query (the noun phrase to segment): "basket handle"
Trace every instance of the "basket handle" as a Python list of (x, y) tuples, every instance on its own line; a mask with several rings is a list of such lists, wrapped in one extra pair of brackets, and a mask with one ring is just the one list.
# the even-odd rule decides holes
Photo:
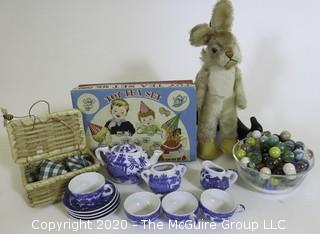
[[(4, 122), (4, 126), (6, 126), (8, 121), (9, 121), (15, 118), (27, 118), (25, 117), (33, 118), (33, 128), (31, 129), (34, 129), (36, 122), (37, 119), (41, 122), (40, 118), (33, 114), (31, 114), (32, 109), (38, 104), (40, 103), (44, 103), (47, 104), (48, 114), (50, 114), (51, 113), (50, 106), (49, 102), (45, 100), (38, 100), (31, 105), (28, 112), (28, 116), (15, 116), (11, 114), (9, 114), (5, 108), (1, 108), (1, 112), (3, 113)], [(53, 118), (54, 121), (58, 121), (59, 122), (67, 128), (70, 129), (73, 134), (75, 134), (74, 130), (64, 121), (63, 120), (56, 117), (57, 118)], [(80, 151), (81, 153), (80, 144), (81, 143), (76, 143), (76, 149)]]
[(49, 115), (51, 113), (50, 109), (50, 105), (48, 101), (44, 100), (39, 100), (35, 102), (30, 106), (29, 111), (28, 113), (30, 118), (35, 115), (31, 115), (31, 111), (36, 105), (40, 103), (44, 103), (47, 104), (48, 112)]
[(44, 100), (39, 100), (35, 102), (30, 106), (28, 113), (29, 117), (32, 118), (33, 116), (33, 128), (32, 128), (33, 130), (36, 122), (37, 117), (41, 123), (41, 120), (35, 115), (31, 114), (31, 111), (37, 104), (42, 103), (46, 103), (47, 105), (48, 110), (48, 114), (52, 113), (50, 111), (50, 105), (48, 101)]
[(33, 129), (37, 118), (37, 116), (32, 114), (31, 115), (31, 111), (34, 107), (36, 105), (39, 103), (46, 103), (48, 107), (48, 112), (50, 115), (50, 103), (45, 100), (39, 100), (37, 101), (31, 105), (28, 112), (28, 116), (16, 116), (12, 114), (8, 113), (7, 109), (3, 108), (1, 108), (1, 113), (2, 111), (4, 122), (4, 126), (6, 127), (8, 122), (14, 119), (15, 118), (20, 118), (20, 119), (28, 117), (33, 118)]
[[(31, 114), (32, 109), (37, 105), (40, 103), (45, 103), (47, 106), (48, 114), (50, 114), (51, 113), (50, 104), (48, 101), (42, 99), (35, 102), (30, 106), (28, 114), (30, 118), (33, 118), (33, 128), (34, 128), (36, 121), (37, 117), (40, 122), (42, 121), (36, 116), (37, 115)], [(51, 118), (55, 121), (59, 122), (67, 128), (75, 135), (75, 133), (73, 129), (64, 121), (61, 119), (57, 117), (53, 118)], [(81, 154), (80, 144), (78, 143), (76, 143), (76, 150), (79, 150)]]

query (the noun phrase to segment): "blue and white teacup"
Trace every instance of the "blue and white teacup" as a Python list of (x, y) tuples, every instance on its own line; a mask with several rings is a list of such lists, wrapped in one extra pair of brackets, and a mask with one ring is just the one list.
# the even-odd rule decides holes
[(232, 170), (226, 170), (222, 167), (216, 164), (211, 161), (204, 161), (202, 164), (202, 169), (200, 173), (200, 182), (202, 186), (206, 189), (214, 188), (224, 190), (228, 189), (231, 185), (235, 183), (238, 177), (238, 175), (236, 171)]
[(113, 194), (114, 190), (111, 184), (105, 182), (105, 178), (102, 174), (95, 172), (87, 172), (77, 176), (70, 180), (68, 185), (68, 189), (74, 198), (81, 204), (88, 206), (94, 206), (99, 199), (103, 197), (104, 198)]
[(176, 191), (166, 195), (162, 200), (162, 208), (164, 216), (169, 220), (181, 222), (190, 221), (194, 221), (196, 224), (198, 221), (198, 217), (197, 217), (199, 205), (198, 201), (193, 194), (183, 191)]
[(129, 221), (130, 221), (137, 224), (143, 224), (146, 222), (153, 221), (159, 217), (161, 210), (161, 205), (160, 196), (150, 192), (136, 192), (127, 197), (125, 201), (124, 202), (124, 210)]
[(211, 222), (222, 222), (231, 218), (235, 213), (239, 213), (244, 211), (246, 207), (242, 204), (235, 204), (235, 203), (232, 197), (228, 192), (218, 189), (208, 189), (201, 194), (200, 201), (200, 209), (202, 214), (204, 218)]

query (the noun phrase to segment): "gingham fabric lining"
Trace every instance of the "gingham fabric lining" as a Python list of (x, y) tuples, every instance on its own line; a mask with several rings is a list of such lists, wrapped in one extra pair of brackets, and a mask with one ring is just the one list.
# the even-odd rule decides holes
[(69, 172), (67, 171), (72, 171), (76, 170), (92, 165), (92, 163), (90, 160), (89, 156), (85, 155), (74, 155), (76, 156), (71, 156), (67, 157), (65, 161), (62, 163), (56, 163), (50, 160), (43, 160), (38, 167), (31, 170), (27, 176), (28, 181), (29, 183), (41, 180), (47, 179), (51, 177), (60, 175)]
[(60, 175), (66, 173), (67, 173), (67, 171), (64, 165), (59, 163), (55, 163), (49, 160), (43, 160), (40, 165), (40, 170), (38, 178), (40, 180), (47, 179), (50, 177)]
[(74, 156), (71, 156), (67, 158), (66, 163), (67, 166), (70, 171), (76, 170), (92, 165), (92, 162), (90, 161), (88, 156), (84, 155), (78, 155)]

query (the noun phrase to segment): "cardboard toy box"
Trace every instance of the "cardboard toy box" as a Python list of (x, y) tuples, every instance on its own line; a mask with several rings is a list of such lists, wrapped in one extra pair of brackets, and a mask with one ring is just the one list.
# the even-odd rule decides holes
[(88, 145), (93, 149), (101, 145), (112, 145), (127, 143), (134, 143), (139, 145), (150, 155), (156, 148), (165, 151), (160, 160), (167, 161), (191, 161), (196, 159), (196, 107), (195, 86), (191, 80), (184, 80), (182, 81), (142, 82), (97, 84), (91, 85), (80, 85), (71, 91), (73, 107), (78, 109), (82, 112)]

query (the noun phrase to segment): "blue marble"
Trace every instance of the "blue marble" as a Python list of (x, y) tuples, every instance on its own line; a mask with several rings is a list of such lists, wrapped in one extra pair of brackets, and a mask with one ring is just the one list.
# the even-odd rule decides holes
[(309, 162), (306, 160), (296, 160), (292, 162), (295, 166), (297, 173), (298, 173), (308, 170), (309, 166)]
[(277, 187), (277, 185), (273, 185), (271, 184), (267, 181), (268, 182), (263, 183), (262, 187), (267, 190), (277, 190), (278, 185)]
[(293, 151), (294, 157), (296, 160), (300, 160), (303, 159), (304, 155), (304, 150), (299, 148), (297, 149), (296, 149)]

